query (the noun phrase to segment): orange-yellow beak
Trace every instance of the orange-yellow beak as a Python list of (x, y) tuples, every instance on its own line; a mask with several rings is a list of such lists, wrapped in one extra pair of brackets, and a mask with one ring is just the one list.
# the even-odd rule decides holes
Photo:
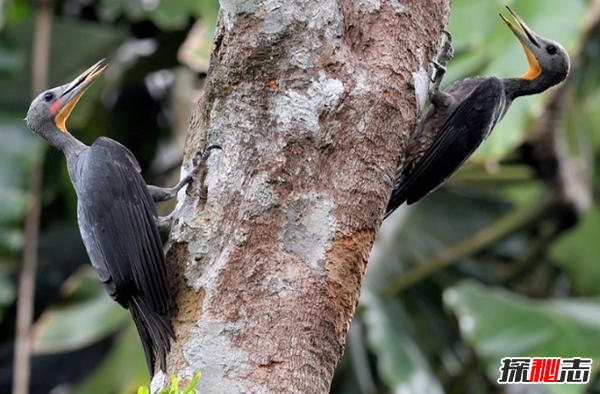
[(63, 91), (58, 100), (59, 106), (55, 120), (57, 127), (64, 132), (66, 132), (66, 121), (75, 106), (81, 97), (85, 92), (107, 67), (105, 60), (104, 58), (89, 68), (70, 83), (62, 87)]
[(537, 36), (515, 12), (507, 6), (506, 7), (520, 28), (521, 30), (518, 28), (506, 18), (500, 14), (501, 17), (519, 40), (522, 45), (528, 60), (530, 68), (522, 77), (529, 80), (534, 79), (540, 75), (542, 71), (538, 61), (534, 54), (534, 48), (540, 48), (540, 43)]

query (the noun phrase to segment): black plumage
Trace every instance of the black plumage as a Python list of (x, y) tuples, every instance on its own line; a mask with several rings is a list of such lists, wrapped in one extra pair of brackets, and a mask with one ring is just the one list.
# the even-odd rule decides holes
[(158, 228), (159, 219), (153, 203), (174, 197), (179, 189), (188, 184), (192, 177), (187, 177), (173, 188), (161, 188), (146, 185), (140, 173), (140, 166), (133, 155), (126, 147), (111, 139), (102, 137), (98, 139), (89, 147), (76, 139), (67, 131), (65, 122), (79, 99), (105, 68), (104, 62), (100, 61), (68, 84), (41, 93), (31, 104), (26, 119), (29, 128), (65, 154), (70, 177), (78, 197), (77, 215), (81, 235), (92, 264), (105, 289), (114, 300), (130, 311), (140, 336), (149, 370), (152, 376), (157, 354), (162, 371), (166, 370), (166, 357), (175, 334), (167, 315), (172, 303), (167, 283), (167, 272), (162, 243)]
[(128, 149), (114, 140), (101, 137), (94, 142), (90, 148), (82, 152), (77, 163), (78, 176), (76, 189), (78, 198), (78, 221), (83, 241), (95, 270), (109, 295), (117, 302), (130, 311), (142, 340), (149, 368), (154, 366), (154, 353), (158, 354), (162, 369), (166, 364), (165, 356), (169, 349), (169, 339), (176, 337), (166, 314), (170, 305), (170, 297), (166, 282), (167, 273), (160, 235), (156, 223), (157, 215), (153, 199), (141, 175), (138, 162)]

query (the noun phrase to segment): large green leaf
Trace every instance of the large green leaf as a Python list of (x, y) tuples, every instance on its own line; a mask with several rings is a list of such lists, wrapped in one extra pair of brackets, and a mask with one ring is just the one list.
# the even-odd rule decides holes
[(598, 284), (600, 276), (600, 264), (598, 264), (598, 237), (600, 233), (600, 209), (593, 207), (585, 216), (579, 226), (562, 237), (550, 247), (550, 256), (553, 262), (562, 268), (570, 274), (578, 290), (589, 294), (600, 295), (600, 287)]
[(36, 353), (44, 353), (61, 352), (81, 348), (92, 344), (118, 330), (127, 321), (129, 314), (109, 297), (105, 292), (91, 267), (87, 266), (70, 278), (69, 286), (73, 288), (68, 290), (70, 294), (69, 302), (52, 307), (46, 310), (35, 324), (34, 329), (35, 334), (34, 347)]
[(163, 0), (158, 2), (156, 7), (147, 14), (158, 26), (165, 30), (175, 29), (184, 27), (189, 21), (189, 17), (203, 17), (214, 22), (219, 9), (217, 1), (178, 0)]
[(361, 301), (366, 310), (363, 316), (367, 329), (367, 335), (371, 351), (379, 357), (377, 364), (380, 378), (396, 392), (411, 394), (442, 394), (443, 390), (439, 382), (431, 370), (425, 357), (414, 340), (414, 335), (410, 333), (408, 316), (404, 311), (399, 301), (395, 299), (390, 299), (382, 301), (368, 291), (364, 291)]
[(186, 28), (191, 18), (201, 18), (213, 25), (219, 10), (219, 4), (217, 0), (164, 0), (151, 2), (138, 0), (133, 1), (129, 0), (103, 0), (99, 9), (101, 18), (108, 21), (114, 21), (119, 19), (124, 13), (130, 19), (135, 21), (149, 19), (157, 25), (160, 29), (166, 31)]
[(76, 385), (71, 392), (73, 394), (104, 394), (127, 393), (136, 393), (139, 386), (149, 384), (148, 373), (142, 348), (137, 332), (133, 323), (127, 325), (127, 329), (122, 331), (119, 335), (115, 344), (112, 348), (109, 354), (99, 367), (94, 370), (92, 374)]
[[(436, 256), (494, 223), (496, 219), (508, 211), (508, 206), (501, 201), (491, 199), (479, 198), (473, 195), (453, 193), (445, 189), (440, 189), (411, 207), (402, 206), (394, 216), (384, 223), (373, 250), (365, 279), (365, 287), (376, 293), (388, 287), (391, 283), (419, 265), (427, 264), (432, 257)], [(470, 257), (461, 259), (461, 268), (470, 267), (476, 271), (483, 268)], [(390, 229), (402, 214), (406, 215), (396, 229)], [(493, 248), (502, 249), (505, 244), (496, 244)]]
[[(489, 288), (471, 281), (466, 281), (445, 291), (444, 297), (446, 304), (457, 316), (463, 337), (472, 344), (478, 356), (485, 362), (488, 375), (494, 383), (499, 377), (500, 360), (505, 357), (561, 357), (565, 358), (578, 357), (592, 358), (596, 364), (600, 359), (600, 299), (567, 299), (533, 300), (504, 290)], [(584, 393), (586, 385), (547, 385), (547, 389), (555, 393)]]

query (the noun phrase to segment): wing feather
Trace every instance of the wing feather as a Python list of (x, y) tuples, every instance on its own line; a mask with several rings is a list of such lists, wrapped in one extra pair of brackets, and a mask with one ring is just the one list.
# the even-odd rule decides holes
[(85, 244), (93, 264), (109, 293), (116, 301), (122, 304), (129, 295), (140, 296), (151, 308), (160, 313), (166, 312), (169, 302), (169, 295), (166, 283), (166, 270), (162, 243), (155, 221), (157, 216), (155, 207), (145, 182), (139, 172), (139, 165), (129, 150), (115, 141), (105, 138), (99, 138), (90, 148), (80, 160), (78, 186), (80, 225)]
[(386, 217), (405, 201), (409, 204), (417, 201), (433, 191), (457, 171), (460, 166), (465, 162), (489, 135), (506, 110), (507, 103), (505, 97), (504, 86), (498, 78), (490, 77), (481, 80), (477, 87), (461, 102), (459, 102), (449, 116), (440, 118), (441, 124), (438, 132), (432, 142), (418, 162), (414, 166), (408, 175), (398, 183), (398, 187), (394, 190), (386, 211)]

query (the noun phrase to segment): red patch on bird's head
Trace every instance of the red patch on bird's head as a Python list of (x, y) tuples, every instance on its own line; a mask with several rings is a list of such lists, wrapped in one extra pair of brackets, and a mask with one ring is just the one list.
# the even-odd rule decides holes
[(53, 103), (50, 109), (50, 113), (52, 116), (56, 115), (57, 112), (60, 106), (60, 102), (58, 99), (57, 101)]

